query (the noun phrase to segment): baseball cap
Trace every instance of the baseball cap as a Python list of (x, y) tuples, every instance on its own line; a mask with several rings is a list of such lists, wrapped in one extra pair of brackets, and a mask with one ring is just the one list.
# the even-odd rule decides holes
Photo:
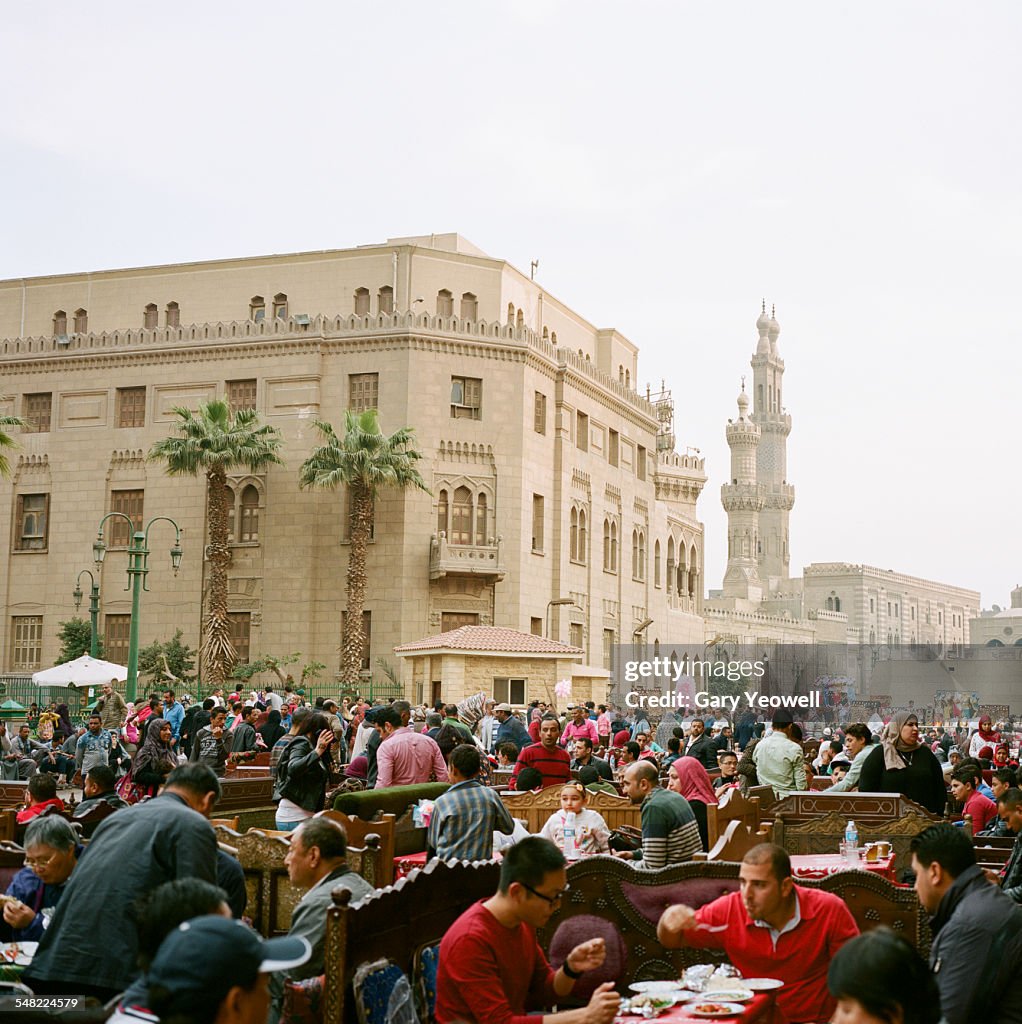
[(186, 921), (164, 939), (152, 963), (147, 980), (150, 990), (163, 989), (170, 993), (168, 1000), (159, 999), (161, 1016), (184, 1012), (198, 1002), (207, 1004), (211, 998), (218, 1004), (234, 985), (255, 974), (286, 970), (303, 964), (311, 958), (312, 948), (305, 937), (284, 936), (265, 940), (241, 921), (210, 915)]
[(496, 711), (501, 711), (512, 712), (512, 707), (508, 702), (503, 702), (496, 705), (493, 710)]

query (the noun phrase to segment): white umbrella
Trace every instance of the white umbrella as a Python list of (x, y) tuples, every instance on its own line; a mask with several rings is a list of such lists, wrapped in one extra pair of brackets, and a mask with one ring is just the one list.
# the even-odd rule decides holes
[(115, 678), (120, 681), (127, 680), (127, 667), (84, 655), (74, 660), (33, 674), (32, 678), (34, 683), (40, 686), (67, 686), (72, 683), (79, 687), (101, 685)]

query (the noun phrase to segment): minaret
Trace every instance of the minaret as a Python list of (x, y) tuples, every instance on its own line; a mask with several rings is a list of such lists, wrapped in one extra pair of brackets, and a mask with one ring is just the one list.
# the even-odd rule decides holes
[(761, 429), (748, 416), (749, 402), (743, 379), (741, 392), (738, 398), (738, 419), (728, 422), (726, 436), (731, 452), (731, 481), (721, 487), (721, 500), (728, 517), (728, 561), (723, 583), (724, 597), (743, 599), (758, 603), (762, 597), (762, 585), (757, 565), (760, 511), (763, 507), (763, 494), (757, 483), (757, 450), (761, 440)]
[(782, 402), (782, 384), (784, 364), (778, 353), (777, 341), (781, 330), (772, 309), (768, 319), (764, 300), (761, 313), (756, 323), (759, 336), (756, 351), (752, 358), (754, 409), (751, 419), (760, 428), (762, 435), (756, 458), (757, 480), (764, 490), (764, 504), (759, 519), (760, 544), (756, 554), (760, 578), (768, 593), (778, 591), (781, 583), (789, 578), (789, 515), (794, 503), (794, 488), (786, 480), (786, 442), (791, 429), (791, 418), (784, 410)]

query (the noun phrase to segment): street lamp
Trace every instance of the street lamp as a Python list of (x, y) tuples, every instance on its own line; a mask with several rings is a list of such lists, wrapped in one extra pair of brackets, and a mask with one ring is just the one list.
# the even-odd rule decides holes
[[(173, 519), (165, 516), (157, 516), (150, 520), (143, 530), (133, 531), (131, 544), (128, 549), (129, 559), (127, 570), (129, 578), (129, 586), (132, 590), (132, 611), (131, 615), (126, 690), (126, 701), (134, 702), (136, 695), (138, 664), (139, 624), (141, 592), (149, 590), (145, 577), (148, 573), (148, 533), (152, 526), (159, 521), (169, 522), (176, 530), (175, 542), (170, 552), (173, 572), (177, 575), (183, 553), (180, 545), (181, 529)], [(100, 522), (97, 537), (93, 544), (94, 559), (98, 569), (103, 565), (107, 548), (103, 539), (103, 529), (106, 521), (114, 517), (121, 517), (133, 529), (135, 522), (122, 512), (110, 512)]]
[(547, 638), (552, 640), (551, 629), (551, 620), (550, 611), (553, 606), (575, 605), (576, 603), (574, 599), (570, 597), (564, 597), (551, 600), (547, 604), (546, 612), (547, 624)]
[(91, 571), (86, 569), (78, 574), (76, 585), (73, 592), (74, 607), (77, 612), (80, 608), (83, 596), (81, 585), (81, 579), (84, 574), (89, 577), (91, 586), (89, 607), (91, 624), (90, 655), (95, 660), (98, 656), (98, 623), (99, 601), (99, 587)]

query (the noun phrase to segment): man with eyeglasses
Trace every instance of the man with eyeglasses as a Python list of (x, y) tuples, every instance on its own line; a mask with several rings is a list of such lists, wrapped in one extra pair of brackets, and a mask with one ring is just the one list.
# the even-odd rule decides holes
[[(435, 1018), (439, 1024), (520, 1024), (537, 1019), (526, 1014), (562, 1002), (571, 994), (579, 977), (602, 966), (607, 955), (603, 938), (593, 938), (574, 947), (557, 970), (553, 971), (536, 939), (535, 930), (546, 925), (567, 891), (565, 858), (553, 843), (533, 835), (505, 851), (497, 894), (464, 912), (445, 934), (440, 947)], [(611, 980), (597, 985), (586, 1007), (543, 1016), (543, 1020), (560, 1024), (611, 1024), (621, 1003)]]
[(84, 848), (79, 844), (77, 835), (69, 822), (56, 816), (45, 816), (30, 822), (25, 835), (25, 865), (12, 879), (2, 903), (3, 919), (0, 934), (5, 940), (24, 941), (38, 941), (42, 935)]

